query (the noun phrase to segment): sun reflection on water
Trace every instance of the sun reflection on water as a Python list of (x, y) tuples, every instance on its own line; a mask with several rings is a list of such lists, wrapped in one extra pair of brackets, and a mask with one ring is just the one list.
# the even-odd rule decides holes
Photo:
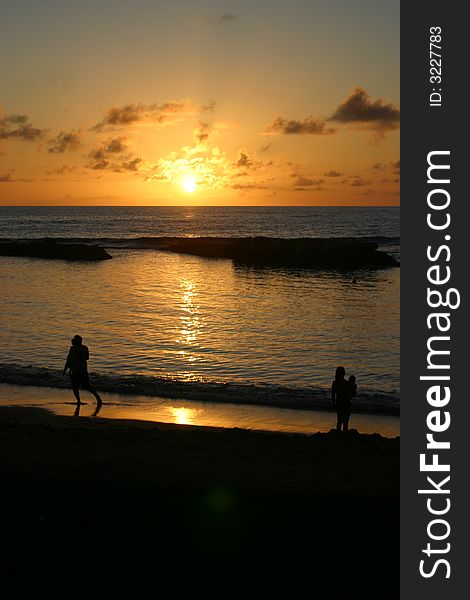
[(182, 407), (169, 407), (170, 413), (174, 420), (174, 423), (186, 425), (193, 424), (195, 418), (197, 414), (197, 410), (193, 409), (190, 409)]
[[(197, 301), (197, 287), (194, 281), (187, 279), (182, 279), (180, 283), (181, 299), (179, 303), (179, 308), (182, 313), (179, 318), (180, 325), (178, 331), (176, 342), (184, 347), (184, 349), (179, 350), (178, 354), (187, 366), (196, 363), (199, 359), (197, 352), (197, 348), (200, 342), (200, 337), (203, 325), (200, 316), (200, 307)], [(185, 379), (194, 379), (192, 373), (189, 372), (185, 373), (181, 373), (180, 376)]]

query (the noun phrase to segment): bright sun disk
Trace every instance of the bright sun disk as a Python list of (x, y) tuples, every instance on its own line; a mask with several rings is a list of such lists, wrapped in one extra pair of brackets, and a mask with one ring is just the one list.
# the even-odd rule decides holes
[(190, 193), (194, 192), (197, 186), (196, 182), (194, 178), (187, 178), (183, 181), (182, 186), (183, 188), (186, 192)]

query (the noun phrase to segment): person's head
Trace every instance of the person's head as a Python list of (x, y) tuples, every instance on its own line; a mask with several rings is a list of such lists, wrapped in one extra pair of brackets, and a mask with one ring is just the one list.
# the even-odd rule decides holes
[(350, 375), (349, 378), (349, 382), (354, 383), (356, 382), (356, 377), (354, 375)]
[(82, 338), (80, 335), (76, 335), (72, 338), (71, 343), (73, 346), (77, 346), (82, 344)]
[(335, 379), (338, 380), (344, 379), (345, 374), (345, 370), (344, 367), (340, 366), (339, 365), (336, 369), (335, 375)]

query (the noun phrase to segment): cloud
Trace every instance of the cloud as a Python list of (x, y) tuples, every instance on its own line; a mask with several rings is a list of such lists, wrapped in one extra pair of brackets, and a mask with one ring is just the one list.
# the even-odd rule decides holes
[(312, 178), (292, 173), (290, 178), (296, 178), (296, 179), (293, 185), (293, 191), (316, 191), (320, 190), (324, 180), (320, 178)]
[(400, 121), (400, 109), (391, 103), (387, 103), (381, 99), (373, 101), (367, 91), (361, 87), (356, 87), (352, 91), (340, 104), (329, 118), (328, 121), (351, 125), (367, 129), (372, 129), (381, 131), (398, 129)]
[(210, 125), (206, 123), (202, 122), (200, 122), (198, 127), (193, 132), (195, 139), (198, 144), (202, 144), (208, 141), (210, 134)]
[(324, 181), (323, 179), (319, 178), (310, 178), (302, 176), (297, 176), (297, 178), (295, 184), (295, 188), (303, 188), (314, 187), (318, 188)]
[(373, 189), (369, 187), (369, 188), (364, 191), (358, 193), (358, 195), (363, 196), (368, 196), (374, 193), (374, 189)]
[(324, 177), (340, 177), (344, 175), (344, 174), (338, 171), (334, 170), (327, 171), (329, 172), (324, 173)]
[(34, 127), (29, 122), (29, 117), (26, 115), (18, 115), (14, 114), (12, 115), (0, 115), (0, 139), (9, 139), (27, 141), (36, 141), (44, 135), (45, 131)]
[(127, 126), (139, 123), (145, 123), (160, 124), (170, 122), (178, 117), (195, 115), (204, 112), (209, 112), (213, 111), (216, 105), (214, 101), (209, 102), (207, 105), (201, 106), (194, 105), (189, 98), (178, 101), (172, 101), (166, 102), (160, 105), (154, 103), (149, 105), (132, 103), (119, 107), (112, 107), (107, 110), (102, 120), (97, 123), (93, 128), (96, 132), (108, 127)]
[(366, 180), (359, 176), (356, 176), (348, 180), (344, 180), (342, 183), (349, 186), (354, 187), (360, 187), (368, 185), (370, 185), (371, 182), (368, 180)]
[(125, 144), (126, 138), (122, 137), (117, 137), (106, 141), (89, 153), (89, 160), (86, 166), (93, 170), (110, 170), (114, 172), (138, 172), (139, 166), (142, 162), (141, 158), (128, 151), (127, 145)]
[(63, 175), (67, 173), (73, 172), (76, 168), (75, 166), (71, 166), (65, 164), (61, 166), (60, 167), (48, 169), (46, 172), (47, 175)]
[(229, 23), (235, 21), (239, 18), (237, 14), (231, 12), (227, 12), (219, 17), (217, 20), (218, 23), (221, 24)]
[(177, 152), (172, 152), (166, 156), (161, 158), (152, 166), (148, 170), (147, 181), (151, 180), (168, 182), (174, 185), (181, 185), (186, 178), (191, 177), (199, 185), (207, 186), (214, 189), (220, 189), (231, 185), (231, 179), (234, 174), (234, 168), (231, 162), (218, 146), (204, 144), (195, 146), (186, 146)]
[(258, 189), (264, 190), (269, 188), (266, 186), (260, 183), (236, 183), (231, 186), (233, 190), (234, 189), (243, 191), (247, 190)]
[(31, 178), (26, 178), (14, 179), (10, 173), (0, 175), (0, 183), (11, 183), (15, 182), (32, 183), (34, 180)]
[(391, 163), (392, 168), (393, 172), (399, 175), (400, 173), (400, 160), (396, 161)]
[(244, 168), (247, 168), (253, 166), (253, 160), (251, 159), (250, 158), (246, 152), (240, 152), (240, 156), (238, 161), (237, 162), (237, 166)]
[(371, 166), (371, 170), (374, 171), (382, 171), (385, 169), (385, 165), (384, 164), (380, 162), (376, 162)]
[(50, 141), (51, 146), (48, 150), (49, 153), (63, 153), (69, 150), (75, 150), (79, 148), (81, 144), (81, 139), (80, 135), (78, 131), (74, 131), (66, 132), (61, 131), (56, 137), (55, 139)]
[(199, 112), (213, 112), (217, 104), (215, 100), (211, 100), (207, 105), (202, 105), (200, 108)]
[(300, 120), (289, 120), (279, 116), (274, 122), (265, 129), (264, 134), (275, 134), (277, 133), (286, 134), (317, 135), (330, 135), (335, 133), (336, 129), (331, 127), (327, 127), (326, 122), (321, 119), (317, 119), (311, 116), (310, 116)]

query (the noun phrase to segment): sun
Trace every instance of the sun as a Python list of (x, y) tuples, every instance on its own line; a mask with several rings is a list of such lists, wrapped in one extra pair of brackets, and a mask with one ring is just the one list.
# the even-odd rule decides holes
[(190, 177), (188, 177), (182, 182), (182, 186), (185, 191), (189, 193), (191, 193), (195, 191), (197, 187), (197, 184), (194, 178)]

